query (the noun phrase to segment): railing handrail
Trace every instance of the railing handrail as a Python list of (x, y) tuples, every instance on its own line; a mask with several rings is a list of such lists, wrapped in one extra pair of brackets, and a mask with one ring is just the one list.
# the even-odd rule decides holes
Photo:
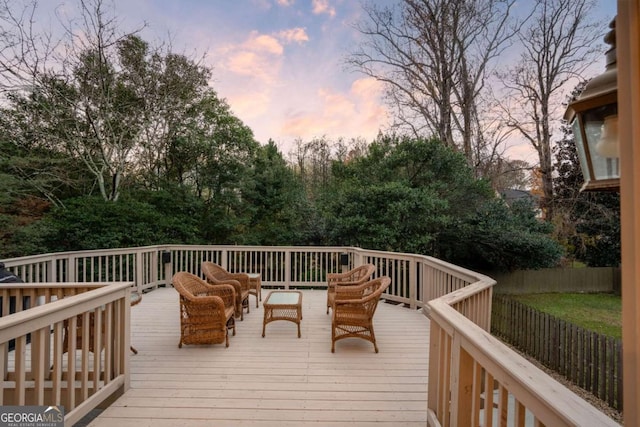
[[(23, 331), (32, 332), (75, 315), (80, 314), (86, 311), (86, 306), (96, 307), (115, 300), (113, 296), (132, 286), (132, 282), (117, 282), (115, 283), (92, 283), (91, 286), (95, 286), (94, 290), (54, 301), (15, 313), (9, 316), (0, 317), (0, 343), (8, 341), (21, 335)], [(41, 283), (35, 284), (17, 283), (2, 284), (2, 288), (18, 287), (29, 288), (39, 288), (60, 286), (60, 283)], [(87, 287), (87, 283), (65, 283), (64, 287), (77, 287), (82, 288)]]
[(116, 254), (126, 252), (139, 252), (157, 250), (175, 250), (180, 248), (203, 249), (209, 249), (213, 248), (220, 249), (230, 249), (241, 250), (256, 249), (256, 248), (277, 250), (290, 249), (312, 249), (318, 251), (327, 251), (339, 249), (346, 251), (354, 251), (360, 248), (345, 246), (264, 246), (238, 245), (206, 245), (170, 244), (162, 244), (160, 245), (153, 245), (137, 247), (120, 248), (100, 249), (60, 252), (55, 252), (44, 254), (30, 255), (22, 257), (7, 258), (1, 261), (8, 267), (12, 267), (19, 261), (35, 261), (72, 256), (78, 257), (99, 254)]
[(430, 302), (434, 301), (445, 303), (446, 305), (451, 306), (485, 290), (492, 288), (496, 283), (496, 281), (486, 276), (478, 275), (479, 280), (465, 287), (447, 294), (437, 299), (427, 302), (427, 311), (429, 308)]
[(5, 267), (13, 267), (19, 263), (34, 262), (67, 257), (80, 257), (101, 254), (111, 254), (134, 253), (147, 251), (178, 250), (182, 248), (212, 250), (233, 250), (237, 251), (258, 249), (265, 250), (310, 250), (320, 252), (340, 251), (383, 256), (394, 259), (405, 259), (410, 258), (423, 261), (429, 265), (443, 267), (449, 272), (474, 282), (485, 276), (465, 268), (427, 255), (408, 253), (400, 253), (385, 251), (365, 249), (351, 246), (263, 246), (239, 245), (198, 245), (164, 244), (138, 247), (107, 249), (99, 249), (79, 251), (59, 252), (4, 259)]

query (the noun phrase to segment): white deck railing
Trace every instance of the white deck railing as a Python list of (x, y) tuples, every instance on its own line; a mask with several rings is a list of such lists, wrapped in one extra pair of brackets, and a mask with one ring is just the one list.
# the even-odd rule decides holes
[[(489, 334), (493, 279), (431, 257), (417, 255), (365, 250), (352, 247), (276, 247), (164, 245), (138, 248), (49, 254), (5, 260), (6, 267), (27, 282), (130, 282), (106, 287), (115, 290), (107, 299), (98, 291), (107, 292), (104, 287), (0, 319), (0, 345), (7, 361), (8, 340), (17, 337), (16, 352), (26, 348), (25, 333), (35, 332), (36, 343), (41, 343), (47, 330), (53, 330), (55, 347), (62, 338), (62, 327), (65, 320), (73, 327), (78, 315), (82, 315), (84, 328), (91, 313), (99, 320), (102, 306), (109, 306), (106, 325), (113, 325), (116, 352), (110, 358), (118, 368), (116, 377), (107, 385), (100, 384), (101, 375), (92, 376), (84, 349), (79, 377), (93, 379), (93, 391), (102, 387), (112, 392), (120, 386), (128, 386), (128, 348), (129, 285), (140, 293), (161, 285), (168, 285), (174, 272), (188, 271), (201, 276), (200, 264), (210, 260), (233, 272), (260, 273), (263, 287), (326, 287), (326, 274), (366, 263), (376, 264), (376, 276), (391, 276), (392, 283), (384, 297), (413, 309), (422, 308), (431, 319), (430, 351), (428, 403), (428, 423), (434, 426), (508, 425), (563, 426), (597, 425), (617, 425), (592, 406), (549, 377)], [(98, 397), (92, 398), (88, 381), (80, 381), (81, 393), (68, 391), (66, 395), (85, 413), (100, 402)], [(5, 399), (21, 399), (27, 374), (12, 386), (10, 375), (4, 377)], [(60, 404), (62, 391), (52, 394), (46, 404)], [(19, 327), (14, 315), (30, 322), (28, 328)], [(76, 420), (80, 411), (67, 415), (66, 422)], [(93, 362), (105, 364), (104, 357)], [(38, 374), (39, 382), (47, 375)]]
[[(118, 390), (125, 391), (128, 387), (130, 290), (132, 283), (73, 283), (3, 284), (1, 291), (3, 316), (0, 320), (0, 361), (1, 383), (0, 405), (62, 405), (65, 409), (65, 424), (72, 425)], [(6, 315), (11, 310), (14, 314)]]
[(428, 426), (514, 426), (616, 426), (619, 425), (488, 333), (490, 325), (491, 290), (494, 283), (492, 279), (478, 275), (478, 281), (464, 288), (429, 302), (425, 311), (431, 319), (429, 367), (428, 408)]

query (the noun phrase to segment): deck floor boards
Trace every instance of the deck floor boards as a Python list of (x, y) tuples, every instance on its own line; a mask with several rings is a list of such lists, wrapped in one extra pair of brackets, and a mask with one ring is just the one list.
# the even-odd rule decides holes
[[(357, 339), (346, 339), (336, 343), (336, 353), (331, 353), (330, 315), (326, 314), (326, 293), (321, 290), (305, 290), (303, 296), (302, 338), (298, 338), (295, 323), (280, 321), (267, 324), (266, 337), (262, 338), (263, 308), (255, 308), (255, 299), (250, 297), (251, 312), (244, 315), (244, 321), (237, 321), (237, 335), (230, 337), (230, 345), (190, 346), (177, 347), (179, 336), (178, 295), (173, 288), (160, 288), (144, 295), (141, 303), (131, 309), (132, 330), (131, 343), (139, 352), (131, 357), (131, 388), (89, 424), (94, 427), (113, 426), (279, 426), (424, 426), (426, 422), (429, 322), (423, 313), (384, 303), (380, 303), (374, 323), (380, 353), (376, 354), (371, 343)], [(262, 290), (265, 298), (268, 290)]]

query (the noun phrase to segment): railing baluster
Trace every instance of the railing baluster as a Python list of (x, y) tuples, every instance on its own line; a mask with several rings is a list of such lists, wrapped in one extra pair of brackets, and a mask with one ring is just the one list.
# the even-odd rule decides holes
[(506, 388), (502, 384), (498, 384), (498, 407), (499, 427), (508, 427), (508, 404), (509, 394)]
[[(103, 336), (103, 310), (100, 308), (96, 308), (93, 312), (94, 317), (93, 334), (96, 348), (101, 349), (104, 347)], [(93, 354), (93, 369), (92, 373), (93, 377), (93, 391), (94, 393), (98, 391), (100, 382), (101, 364), (101, 351), (95, 351)]]
[(48, 347), (45, 343), (45, 338), (48, 339), (50, 334), (50, 330), (48, 326), (46, 328), (39, 330), (32, 334), (32, 339), (31, 344), (32, 348), (31, 357), (31, 367), (34, 377), (35, 399), (37, 405), (43, 405), (44, 403), (45, 377), (46, 373), (45, 363), (48, 363), (49, 358)]
[(14, 370), (15, 374), (15, 380), (16, 400), (15, 404), (22, 406), (24, 406), (26, 402), (26, 335), (23, 335), (16, 338), (14, 354), (15, 358), (14, 362), (15, 366)]
[(63, 343), (63, 322), (61, 321), (54, 324), (53, 329), (53, 336), (54, 348), (52, 372), (53, 376), (52, 381), (52, 396), (54, 405), (61, 405), (62, 397), (62, 365)]
[(91, 346), (90, 338), (93, 338), (94, 342), (93, 353), (100, 353), (100, 348), (95, 345), (95, 335), (91, 336), (91, 313), (85, 312), (82, 316), (82, 339), (81, 362), (81, 373), (80, 386), (82, 401), (86, 400), (89, 396), (88, 392), (89, 372), (89, 354)]
[(515, 427), (523, 427), (525, 426), (526, 414), (526, 409), (525, 407), (520, 401), (516, 400), (515, 402), (515, 406), (514, 411), (515, 409), (514, 417), (515, 423)]
[(0, 406), (4, 406), (4, 392), (5, 388), (9, 388), (4, 384), (7, 378), (8, 366), (8, 343), (4, 342), (0, 344), (0, 372), (4, 373), (0, 379), (0, 390), (3, 390), (0, 393)]
[(75, 383), (76, 361), (77, 326), (77, 317), (73, 315), (68, 321), (68, 327), (66, 333), (68, 334), (67, 347), (66, 349), (67, 353), (67, 374), (66, 378), (67, 388), (67, 392), (65, 408), (67, 410), (73, 410), (75, 407)]
[(484, 420), (482, 424), (486, 426), (493, 426), (493, 419), (494, 397), (494, 379), (492, 375), (487, 371), (485, 371), (485, 375), (484, 382), (485, 380), (484, 395)]

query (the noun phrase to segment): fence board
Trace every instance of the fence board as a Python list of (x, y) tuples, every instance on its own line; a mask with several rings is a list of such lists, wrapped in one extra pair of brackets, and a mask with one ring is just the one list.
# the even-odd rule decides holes
[(575, 384), (590, 392), (617, 410), (622, 410), (622, 344), (620, 340), (587, 330), (571, 323), (534, 309), (508, 297), (498, 295), (494, 295), (492, 307), (492, 332), (549, 368), (559, 373)]

